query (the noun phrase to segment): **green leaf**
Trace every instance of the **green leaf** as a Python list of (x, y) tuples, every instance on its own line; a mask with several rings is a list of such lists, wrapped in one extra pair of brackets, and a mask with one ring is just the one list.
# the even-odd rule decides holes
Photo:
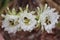
[(28, 11), (28, 3), (25, 10)]
[(12, 10), (12, 14), (15, 15), (16, 15), (16, 11), (14, 7)]
[(7, 6), (7, 12), (5, 13), (12, 14), (9, 8)]
[(23, 10), (20, 6), (19, 9), (22, 13), (23, 11)]

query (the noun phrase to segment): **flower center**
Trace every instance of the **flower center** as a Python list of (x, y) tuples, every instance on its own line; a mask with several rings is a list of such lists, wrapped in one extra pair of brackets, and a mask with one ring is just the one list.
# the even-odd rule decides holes
[(29, 19), (26, 17), (24, 17), (24, 23), (27, 25), (29, 25), (30, 19)]
[(18, 21), (12, 20), (9, 21), (10, 25), (11, 26), (15, 26), (19, 24)]
[(51, 22), (48, 18), (47, 16), (45, 22), (47, 25), (51, 24)]

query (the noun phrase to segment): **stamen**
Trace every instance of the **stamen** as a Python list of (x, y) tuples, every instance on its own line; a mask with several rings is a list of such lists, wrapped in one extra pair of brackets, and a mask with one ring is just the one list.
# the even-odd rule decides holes
[(46, 21), (44, 22), (48, 25), (52, 23), (51, 22), (48, 18), (49, 17), (46, 17)]
[(13, 21), (8, 21), (10, 22), (10, 26), (16, 26), (18, 23), (19, 25), (18, 21), (11, 20)]
[(27, 25), (29, 25), (29, 22), (31, 20), (26, 17), (24, 17), (24, 23)]

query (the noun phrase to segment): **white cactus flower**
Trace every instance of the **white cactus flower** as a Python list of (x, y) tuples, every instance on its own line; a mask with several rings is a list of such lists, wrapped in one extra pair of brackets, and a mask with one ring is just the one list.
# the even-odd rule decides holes
[(40, 20), (42, 28), (42, 31), (44, 26), (45, 30), (46, 31), (49, 33), (52, 33), (52, 29), (55, 28), (55, 23), (58, 23), (57, 19), (59, 18), (58, 12), (54, 12), (55, 10), (55, 9), (45, 6), (45, 7), (44, 11), (40, 14)]
[(6, 15), (4, 20), (2, 22), (2, 29), (3, 27), (5, 31), (8, 31), (8, 33), (16, 33), (17, 29), (21, 26), (20, 25), (18, 21), (19, 17), (15, 15)]
[(31, 31), (35, 28), (37, 27), (35, 27), (36, 23), (35, 16), (31, 14), (34, 12), (27, 13), (29, 12), (25, 11), (24, 12), (20, 14), (19, 23), (21, 27), (22, 30), (25, 31)]

